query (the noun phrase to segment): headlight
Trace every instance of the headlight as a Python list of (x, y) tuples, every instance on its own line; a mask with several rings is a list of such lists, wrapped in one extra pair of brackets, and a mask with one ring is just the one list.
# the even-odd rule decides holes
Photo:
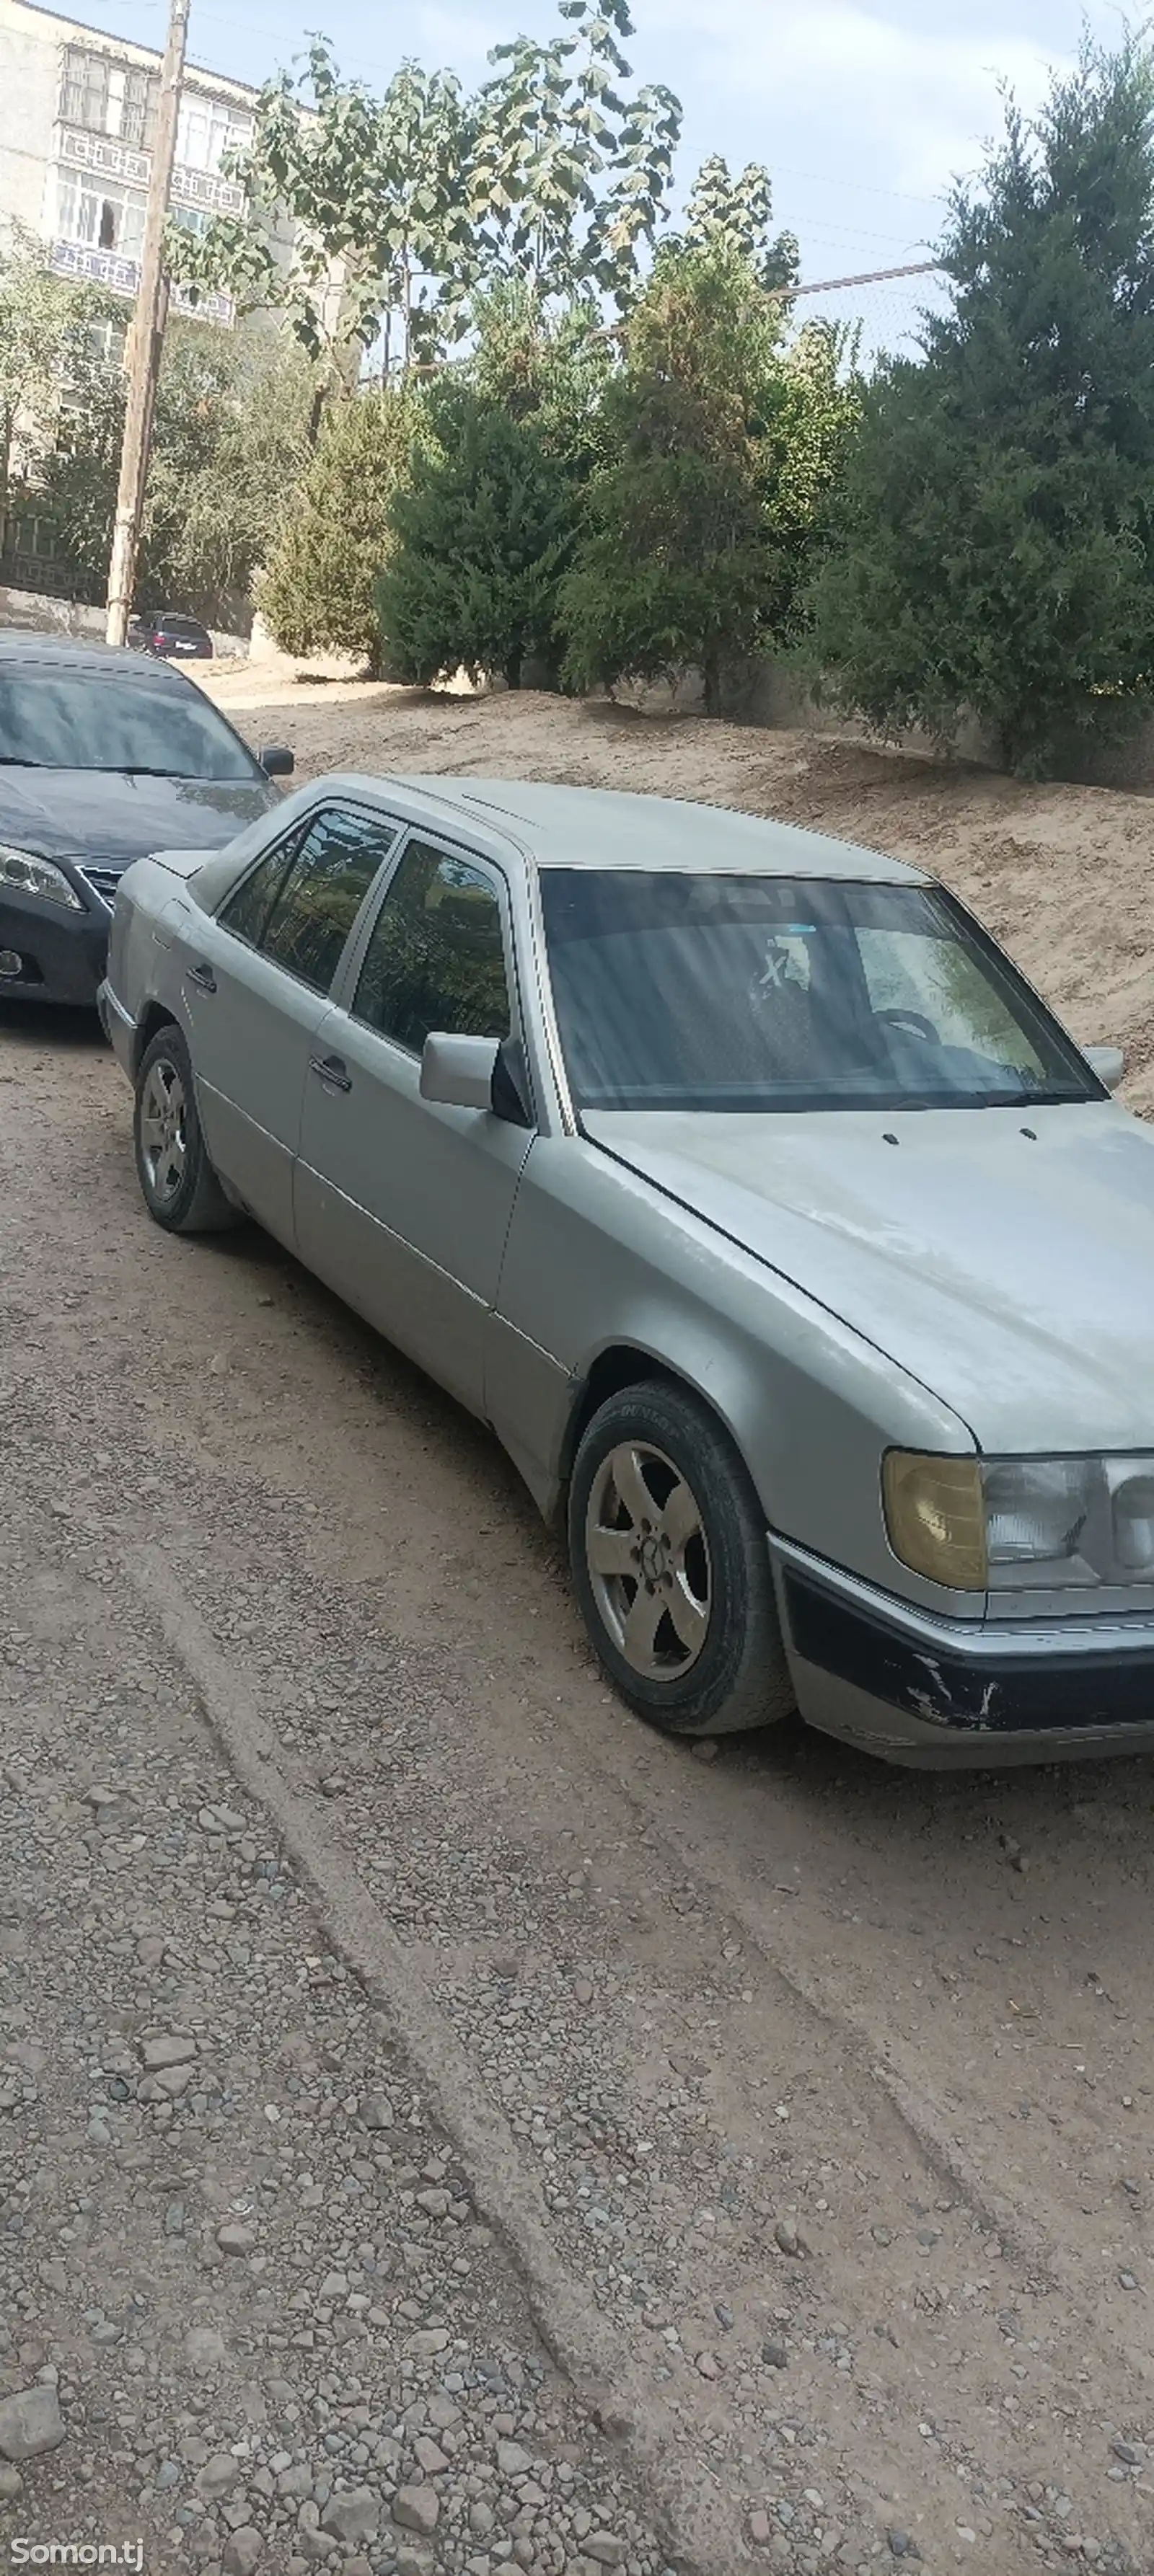
[(883, 1502), (890, 1543), (901, 1562), (947, 1588), (965, 1590), (1057, 1589), (1154, 1581), (1154, 1456), (997, 1460), (890, 1452), (883, 1464)]
[(48, 860), (29, 852), (0, 843), (0, 890), (7, 887), (65, 908), (84, 910), (83, 903), (61, 869)]
[(927, 1456), (890, 1451), (883, 1462), (883, 1488), (885, 1515), (891, 1545), (902, 1562), (931, 1580), (952, 1589), (985, 1591), (988, 1565), (980, 1460), (971, 1456)]

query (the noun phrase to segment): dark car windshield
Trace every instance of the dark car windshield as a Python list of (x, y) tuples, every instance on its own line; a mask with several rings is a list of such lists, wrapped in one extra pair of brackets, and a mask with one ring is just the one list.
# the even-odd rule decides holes
[(541, 882), (551, 977), (565, 1058), (575, 1099), (586, 1110), (765, 1111), (1023, 1105), (1103, 1097), (1097, 1078), (992, 943), (940, 889), (883, 883), (545, 868)]
[(69, 770), (150, 772), (206, 781), (252, 781), (261, 775), (256, 763), (202, 693), (188, 685), (142, 684), (133, 677), (44, 666), (34, 670), (0, 669), (0, 761)]

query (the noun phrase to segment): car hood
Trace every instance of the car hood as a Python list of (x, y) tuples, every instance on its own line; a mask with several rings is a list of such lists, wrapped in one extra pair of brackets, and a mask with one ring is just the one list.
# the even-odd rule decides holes
[(746, 1116), (598, 1113), (583, 1120), (592, 1139), (821, 1302), (951, 1406), (986, 1452), (1154, 1448), (1154, 1133), (1106, 1101), (1048, 1108)]
[(100, 862), (105, 867), (122, 867), (164, 844), (210, 850), (226, 844), (275, 802), (274, 791), (257, 781), (216, 782), (168, 777), (131, 776), (118, 772), (71, 771), (0, 765), (0, 838), (49, 858), (73, 857)]

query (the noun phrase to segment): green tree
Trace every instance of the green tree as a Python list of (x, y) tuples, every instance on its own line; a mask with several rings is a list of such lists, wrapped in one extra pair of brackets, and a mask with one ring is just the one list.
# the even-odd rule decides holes
[(99, 296), (56, 277), (47, 265), (41, 243), (16, 226), (5, 251), (0, 252), (0, 552), (4, 546), (18, 452), (22, 479), (34, 474), (39, 457), (50, 442), (70, 375), (88, 364), (83, 344), (85, 325), (98, 319), (105, 308)]
[[(282, 70), (261, 92), (252, 144), (231, 166), (248, 197), (243, 215), (219, 217), (198, 236), (174, 224), (169, 233), (172, 269), (195, 293), (223, 287), (247, 309), (280, 309), (309, 356), (322, 362), (322, 390), (347, 392), (365, 352), (396, 320), (398, 352), (405, 362), (426, 357), (444, 342), (444, 317), (471, 274), (472, 228), (465, 208), (473, 121), (459, 82), (451, 72), (429, 74), (405, 60), (380, 98), (359, 81), (342, 79), (327, 38), (316, 36), (297, 79)], [(287, 264), (273, 245), (286, 218), (292, 229), (292, 254)]]
[(612, 337), (600, 325), (600, 313), (579, 300), (551, 309), (538, 283), (516, 276), (501, 281), (475, 300), (469, 379), (490, 402), (504, 407), (519, 420), (533, 419), (548, 452), (559, 460), (577, 485), (583, 483), (604, 456), (603, 402), (613, 371)]
[(199, 602), (201, 613), (223, 617), (247, 598), (306, 458), (312, 375), (301, 354), (264, 329), (237, 333), (186, 325), (174, 333), (162, 370), (146, 499), (138, 587), (141, 606), (186, 600)]
[[(282, 308), (309, 354), (324, 360), (326, 385), (347, 384), (366, 350), (381, 347), (384, 373), (440, 358), (465, 335), (471, 298), (506, 276), (523, 277), (548, 297), (627, 300), (638, 282), (640, 258), (661, 217), (680, 128), (679, 103), (660, 85), (620, 94), (629, 73), (618, 41), (632, 33), (626, 0), (558, 0), (564, 31), (544, 45), (523, 37), (492, 51), (493, 77), (470, 99), (453, 75), (404, 62), (381, 97), (340, 75), (327, 39), (313, 38), (299, 79), (282, 72), (262, 91), (252, 145), (233, 165), (248, 198), (243, 215), (218, 217), (200, 237), (175, 224), (169, 233), (172, 272), (195, 291), (225, 289), (243, 305)], [(272, 246), (274, 229), (287, 217), (294, 247), (287, 268)]]
[(1077, 70), (1053, 83), (1046, 107), (1032, 124), (1008, 105), (1003, 139), (989, 153), (981, 187), (956, 191), (941, 255), (950, 280), (949, 311), (926, 323), (924, 362), (890, 361), (870, 389), (848, 482), (842, 532), (814, 584), (811, 653), (832, 694), (889, 734), (917, 722), (948, 743), (968, 713), (983, 721), (1019, 772), (1051, 767), (1070, 729), (1101, 733), (1148, 703), (1154, 660), (1154, 88), (1149, 56), (1130, 38), (1112, 55), (1085, 44)]
[(713, 155), (702, 164), (687, 203), (681, 236), (687, 249), (704, 250), (721, 243), (744, 256), (767, 291), (795, 285), (799, 275), (799, 249), (796, 236), (787, 232), (772, 236), (772, 188), (768, 170), (752, 162), (734, 179), (723, 156)]
[(818, 320), (806, 324), (768, 372), (764, 398), (764, 425), (757, 440), (755, 470), (762, 507), (766, 554), (761, 616), (764, 642), (780, 649), (796, 650), (804, 624), (806, 598), (819, 566), (837, 540), (842, 492), (860, 424), (863, 393), (855, 331)]
[(555, 664), (558, 586), (573, 549), (576, 523), (575, 485), (532, 414), (521, 417), (470, 382), (445, 381), (430, 398), (431, 443), (415, 459), (411, 483), (396, 494), (392, 512), (395, 546), (377, 589), (378, 612), (390, 661), (402, 676), (426, 684), (462, 666), (473, 676), (501, 672), (512, 689), (520, 686), (526, 660)]
[(606, 396), (605, 414), (611, 461), (589, 489), (588, 528), (562, 594), (569, 678), (580, 687), (701, 668), (708, 711), (718, 712), (723, 666), (751, 654), (762, 635), (766, 584), (766, 536), (759, 464), (783, 319), (742, 256), (722, 242), (702, 250), (670, 249), (659, 255), (651, 283), (628, 322), (622, 370)]
[(469, 195), (477, 229), (480, 277), (523, 276), (546, 298), (610, 297), (623, 309), (638, 290), (641, 252), (651, 243), (663, 212), (681, 128), (681, 105), (665, 85), (649, 85), (628, 96), (621, 93), (631, 69), (620, 47), (634, 32), (627, 0), (558, 0), (564, 30), (544, 45), (523, 36), (492, 50), (495, 77), (479, 93)]
[(393, 546), (392, 506), (409, 475), (421, 416), (417, 400), (399, 389), (353, 395), (329, 407), (300, 489), (286, 513), (259, 592), (258, 605), (279, 645), (296, 656), (330, 650), (364, 658), (371, 670), (381, 668), (381, 632), (374, 605), (374, 588)]
[[(158, 389), (136, 585), (137, 607), (184, 606), (215, 622), (228, 622), (248, 596), (290, 489), (303, 468), (310, 387), (308, 366), (267, 332), (232, 332), (178, 321), (167, 333)], [(124, 416), (124, 379), (119, 367), (90, 368), (81, 399), (75, 397), (59, 420), (55, 447), (42, 459), (37, 478), (39, 504), (53, 521), (76, 584), (94, 599), (102, 598), (109, 557)]]

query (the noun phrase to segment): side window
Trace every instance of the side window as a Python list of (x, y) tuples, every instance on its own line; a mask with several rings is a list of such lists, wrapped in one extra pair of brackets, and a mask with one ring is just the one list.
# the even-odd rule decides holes
[(328, 808), (313, 819), (276, 891), (256, 942), (265, 955), (317, 991), (328, 992), (349, 934), (367, 892), (396, 838), (396, 828), (355, 813)]
[(364, 960), (353, 1004), (354, 1016), (417, 1055), (430, 1031), (502, 1038), (510, 1033), (511, 1019), (499, 902), (491, 880), (478, 867), (416, 839), (408, 845), (378, 915)]
[(250, 945), (258, 945), (266, 919), (289, 870), (300, 849), (308, 827), (303, 827), (278, 844), (260, 860), (220, 908), (218, 919), (223, 926)]

